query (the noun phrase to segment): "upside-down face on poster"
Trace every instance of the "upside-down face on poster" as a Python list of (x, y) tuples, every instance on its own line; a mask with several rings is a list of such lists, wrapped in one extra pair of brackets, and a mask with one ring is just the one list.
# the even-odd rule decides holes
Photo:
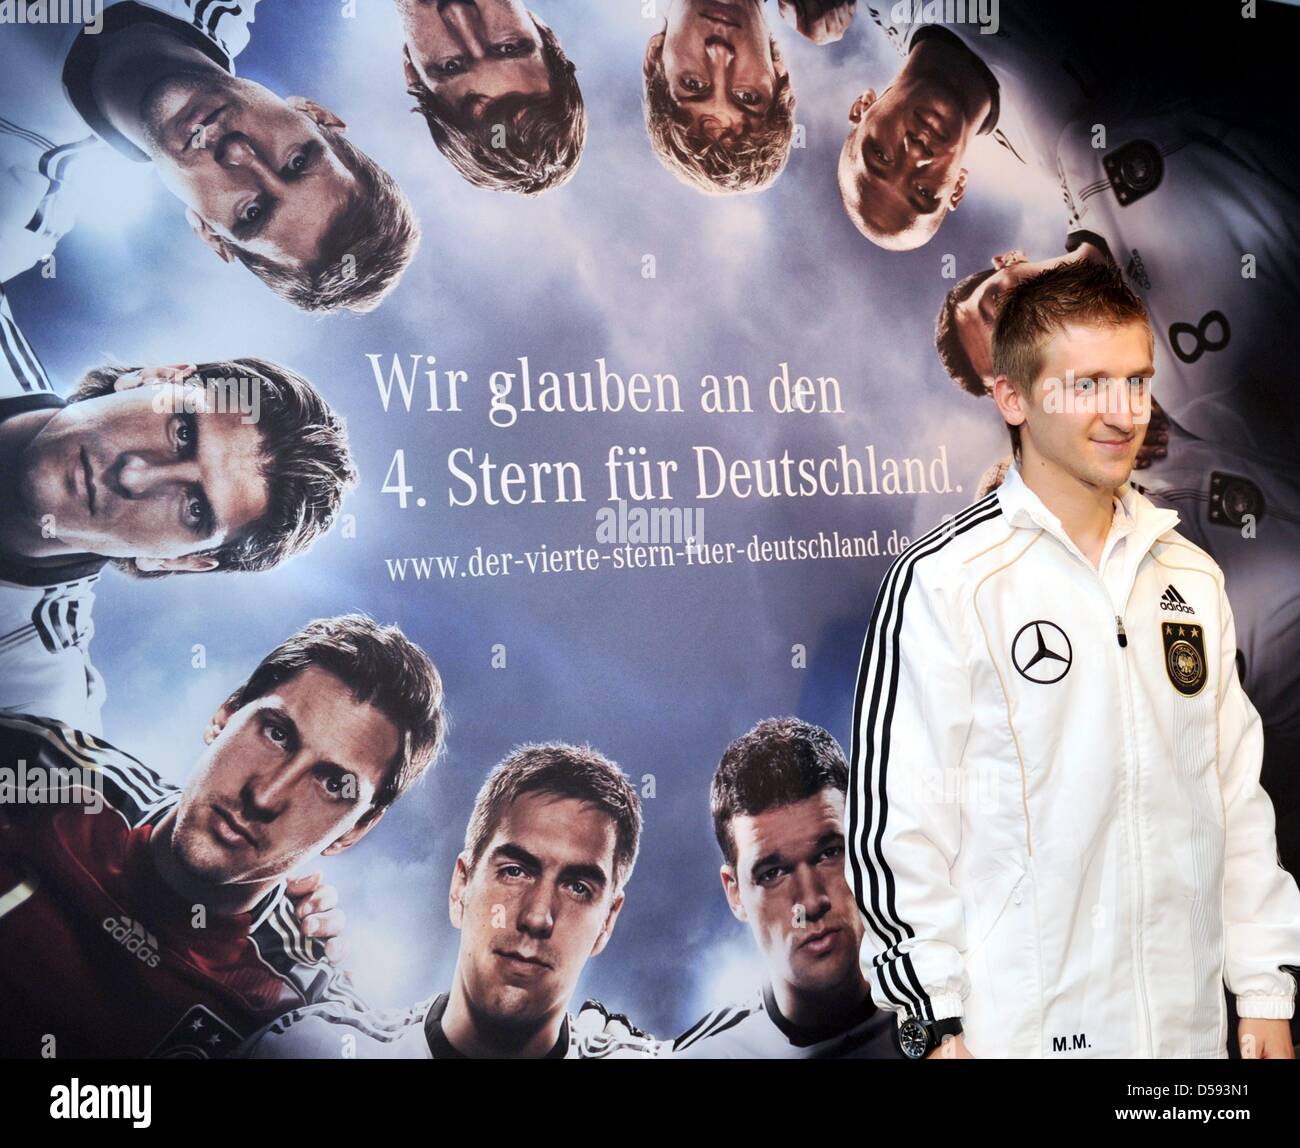
[(0, 7), (0, 1054), (10, 1058), (621, 1058), (1214, 1057), (1288, 1055), (1300, 946), (1300, 385), (1300, 98), (1266, 53), (1300, 31), (1300, 8), (1262, 0), (1191, 17), (1180, 5), (979, 0), (312, 0), (19, 0)]

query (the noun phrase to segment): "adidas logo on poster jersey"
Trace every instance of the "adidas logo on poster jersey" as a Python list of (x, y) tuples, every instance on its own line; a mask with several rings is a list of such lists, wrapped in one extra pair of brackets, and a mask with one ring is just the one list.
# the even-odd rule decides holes
[(1165, 611), (1178, 612), (1189, 614), (1194, 614), (1194, 610), (1186, 601), (1175, 587), (1171, 584), (1166, 587), (1160, 601), (1160, 608)]
[(123, 915), (116, 917), (106, 917), (103, 922), (104, 930), (150, 968), (157, 968), (161, 961), (157, 938), (145, 929), (141, 923)]

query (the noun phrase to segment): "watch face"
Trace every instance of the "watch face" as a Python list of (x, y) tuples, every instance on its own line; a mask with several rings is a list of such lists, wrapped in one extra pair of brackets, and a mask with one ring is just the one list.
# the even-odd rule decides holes
[(914, 1018), (909, 1018), (900, 1025), (899, 1032), (899, 1039), (902, 1050), (907, 1057), (915, 1059), (922, 1058), (927, 1054), (929, 1042), (928, 1034), (924, 1026)]

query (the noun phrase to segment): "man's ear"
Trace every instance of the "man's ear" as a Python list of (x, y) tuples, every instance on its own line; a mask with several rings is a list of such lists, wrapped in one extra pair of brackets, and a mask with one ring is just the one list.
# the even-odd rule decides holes
[(877, 100), (877, 95), (874, 89), (867, 89), (856, 98), (849, 111), (849, 120), (855, 124), (860, 122), (867, 109), (871, 107)]
[(285, 101), (296, 110), (308, 116), (319, 126), (332, 129), (341, 132), (346, 129), (346, 123), (334, 113), (309, 98), (300, 96), (290, 96)]
[(725, 863), (720, 868), (719, 873), (728, 905), (736, 919), (742, 922), (748, 922), (747, 914), (740, 899), (738, 879), (732, 867)]
[(463, 853), (457, 856), (449, 892), (449, 915), (451, 922), (456, 929), (462, 928), (464, 917), (464, 894), (468, 879), (468, 867)]
[(227, 240), (213, 231), (206, 221), (191, 208), (187, 208), (185, 214), (192, 231), (224, 262), (229, 263), (235, 258), (233, 250)]
[(968, 174), (968, 170), (964, 168), (960, 169), (957, 181), (950, 198), (949, 205), (950, 210), (955, 210), (964, 197), (967, 184)]
[(666, 39), (666, 32), (660, 32), (651, 36), (647, 44), (643, 64), (643, 69), (646, 74), (652, 73), (658, 66), (661, 59)]
[(133, 562), (137, 569), (144, 573), (200, 573), (209, 572), (218, 568), (220, 564), (219, 560), (212, 555), (192, 554), (174, 558), (157, 559), (151, 558), (134, 558)]
[(404, 44), (403, 49), (403, 67), (405, 80), (408, 90), (424, 88), (424, 84), (410, 57), (409, 48)]
[(1023, 405), (1023, 398), (1019, 390), (1006, 375), (997, 375), (992, 390), (992, 396), (1005, 422), (1013, 426), (1021, 426), (1026, 422), (1026, 416)]
[(163, 366), (147, 367), (123, 376), (115, 384), (114, 390), (124, 390), (148, 384), (171, 383), (183, 383), (194, 376), (197, 370), (196, 365), (191, 363), (181, 363)]
[(321, 851), (321, 856), (334, 856), (352, 847), (371, 831), (382, 819), (386, 809), (380, 809), (368, 817), (361, 820), (349, 830)]
[(593, 957), (603, 951), (611, 935), (618, 916), (624, 903), (625, 895), (622, 890), (615, 896), (603, 927), (594, 944), (590, 954)]
[(228, 699), (215, 712), (204, 732), (203, 739), (205, 745), (209, 745), (221, 734), (235, 711)]

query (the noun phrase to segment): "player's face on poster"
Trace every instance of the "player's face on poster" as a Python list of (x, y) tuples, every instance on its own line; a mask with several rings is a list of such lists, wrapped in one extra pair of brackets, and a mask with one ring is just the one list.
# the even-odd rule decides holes
[(417, 84), (429, 90), (467, 122), (484, 118), (495, 101), (508, 96), (546, 97), (550, 91), (550, 80), (537, 27), (522, 0), (397, 0), (406, 39), (406, 75), (408, 84)]
[(731, 823), (737, 859), (734, 871), (724, 864), (721, 878), (734, 915), (748, 923), (762, 953), (770, 977), (805, 992), (825, 991), (856, 975), (862, 924), (844, 873), (843, 794), (831, 787), (812, 797), (751, 816), (738, 814)]
[(219, 709), (205, 737), (209, 744), (184, 789), (173, 835), (174, 853), (195, 878), (212, 886), (273, 880), (291, 871), (300, 861), (320, 854), (333, 855), (355, 843), (380, 820), (376, 816), (359, 825), (392, 766), (401, 744), (393, 722), (372, 706), (356, 700), (350, 687), (327, 671), (311, 665), (265, 695), (234, 711)]
[[(1050, 339), (1043, 353), (1043, 364), (1027, 402), (1021, 395), (1017, 407), (1023, 414), (1022, 451), (1029, 465), (1036, 458), (1086, 484), (1113, 489), (1128, 480), (1149, 422), (1149, 401), (1153, 351), (1149, 329), (1137, 322), (1117, 327), (1069, 324)], [(1005, 391), (1004, 379), (997, 380), (998, 393)]]
[(356, 180), (327, 143), (324, 128), (342, 130), (344, 125), (333, 113), (301, 97), (282, 98), (261, 85), (213, 68), (169, 75), (148, 89), (141, 109), (152, 158), (163, 184), (188, 207), (189, 223), (223, 259), (232, 259), (231, 244), (282, 266), (312, 264), (319, 256), (322, 239), (358, 190)]
[(516, 799), (504, 814), (472, 871), (466, 871), (463, 854), (457, 863), (450, 896), (451, 923), (462, 931), (458, 971), (473, 1012), (505, 1028), (534, 1026), (565, 1009), (588, 959), (603, 950), (622, 905), (624, 895), (613, 887), (616, 826), (609, 814), (586, 802), (532, 792)]
[(1019, 249), (994, 256), (992, 261), (995, 271), (972, 291), (955, 309), (955, 320), (962, 346), (976, 372), (991, 390), (994, 379), (991, 347), (993, 330), (1003, 299), (1019, 283), (1039, 273), (1069, 260), (1072, 256), (1068, 254), (1045, 260), (1031, 261)]
[(838, 179), (847, 212), (866, 222), (873, 234), (892, 237), (905, 248), (921, 247), (938, 229), (948, 211), (956, 207), (964, 196), (967, 173), (962, 163), (970, 131), (958, 96), (937, 73), (908, 71), (878, 95), (873, 88), (862, 93), (849, 108), (850, 130), (840, 155)]
[(27, 447), (20, 468), (19, 497), (33, 524), (48, 518), (64, 551), (82, 551), (107, 557), (136, 558), (143, 569), (170, 562), (174, 568), (206, 568), (185, 563), (184, 557), (228, 542), (266, 514), (269, 490), (262, 474), (262, 445), (259, 428), (236, 409), (217, 410), (215, 396), (177, 381), (139, 386), (72, 403), (58, 411)]
[[(706, 0), (672, 0), (661, 53), (672, 100), (694, 120), (696, 128), (709, 138), (743, 134), (754, 121), (763, 117), (774, 101), (778, 76), (762, 6), (757, 0), (723, 3)], [(649, 49), (654, 52), (657, 37)]]

